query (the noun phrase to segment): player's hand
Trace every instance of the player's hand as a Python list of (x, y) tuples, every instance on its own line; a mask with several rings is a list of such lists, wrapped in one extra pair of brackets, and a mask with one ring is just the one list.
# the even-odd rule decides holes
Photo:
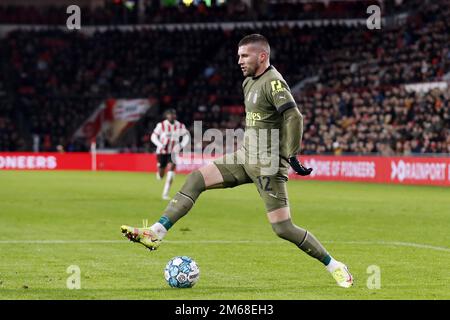
[(296, 173), (302, 176), (305, 176), (310, 175), (313, 169), (311, 168), (307, 168), (300, 163), (298, 159), (294, 156), (289, 158), (289, 163)]

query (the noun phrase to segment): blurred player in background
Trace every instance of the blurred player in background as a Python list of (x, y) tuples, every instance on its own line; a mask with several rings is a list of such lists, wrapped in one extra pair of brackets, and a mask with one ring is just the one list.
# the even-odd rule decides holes
[[(270, 63), (270, 47), (266, 38), (258, 34), (253, 34), (243, 38), (238, 45), (238, 63), (245, 78), (242, 86), (246, 113), (246, 123), (243, 147), (231, 155), (232, 161), (223, 161), (219, 158), (191, 173), (182, 188), (169, 203), (159, 221), (154, 223), (150, 228), (136, 228), (128, 226), (121, 227), (123, 233), (132, 241), (139, 242), (151, 250), (157, 249), (161, 241), (171, 227), (191, 209), (202, 192), (209, 189), (220, 188), (231, 188), (252, 182), (256, 187), (265, 205), (267, 217), (276, 235), (294, 244), (305, 253), (321, 262), (341, 287), (348, 288), (353, 285), (353, 278), (346, 265), (332, 257), (318, 239), (310, 232), (294, 224), (292, 220), (287, 191), (288, 171), (289, 165), (298, 175), (307, 176), (313, 169), (304, 167), (297, 158), (300, 152), (303, 130), (303, 118), (292, 95), (289, 87), (283, 77)], [(270, 153), (275, 149), (279, 151), (275, 159), (276, 171), (267, 174), (263, 169), (263, 160), (252, 163), (245, 160), (256, 151)], [(253, 131), (259, 136), (275, 129), (280, 131), (279, 139), (268, 144), (261, 144), (259, 139), (245, 139)]]
[(176, 162), (176, 153), (185, 147), (189, 142), (189, 135), (184, 124), (176, 120), (176, 113), (175, 109), (168, 109), (164, 114), (165, 120), (158, 123), (152, 133), (151, 138), (152, 143), (157, 147), (156, 151), (157, 157), (157, 171), (156, 176), (158, 180), (163, 179), (167, 167), (167, 175), (162, 195), (163, 200), (170, 200), (169, 193), (170, 188), (175, 176)]

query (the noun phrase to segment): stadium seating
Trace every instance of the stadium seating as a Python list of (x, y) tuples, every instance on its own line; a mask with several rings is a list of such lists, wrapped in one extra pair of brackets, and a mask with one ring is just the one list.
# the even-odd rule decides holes
[[(333, 1), (327, 4), (319, 1), (306, 3), (291, 1), (254, 1), (254, 6), (250, 9), (244, 1), (238, 0), (232, 0), (224, 1), (224, 5), (208, 7), (203, 2), (199, 5), (185, 6), (162, 6), (159, 1), (151, 1), (144, 3), (145, 7), (143, 16), (139, 19), (136, 7), (128, 8), (124, 5), (124, 1), (118, 0), (116, 1), (105, 1), (103, 6), (93, 8), (81, 6), (83, 25), (116, 25), (146, 23), (188, 23), (211, 22), (244, 21), (263, 21), (334, 18), (365, 18), (367, 7), (374, 4), (379, 6), (379, 1), (375, 0), (357, 1)], [(23, 24), (52, 25), (65, 24), (66, 14), (65, 16), (66, 7), (61, 5), (45, 6), (34, 6), (2, 5), (0, 9), (0, 24)], [(416, 9), (424, 1), (418, 0), (399, 1), (395, 0), (385, 0), (382, 13), (388, 15)]]
[[(105, 98), (155, 97), (161, 110), (175, 106), (180, 120), (190, 126), (196, 120), (202, 120), (204, 128), (242, 128), (242, 74), (237, 66), (236, 45), (241, 37), (256, 30), (247, 28), (224, 30), (218, 27), (195, 29), (179, 27), (171, 31), (162, 27), (130, 30), (109, 29), (89, 36), (81, 32), (68, 33), (56, 30), (10, 32), (1, 42), (0, 55), (5, 63), (1, 65), (0, 92), (6, 92), (7, 99), (0, 98), (0, 150), (33, 150), (33, 137), (40, 137), (40, 150), (54, 152), (59, 144), (69, 151), (86, 150), (86, 146), (70, 138), (75, 130)], [(305, 118), (303, 153), (364, 153), (397, 154), (450, 152), (450, 131), (449, 90), (430, 92), (423, 96), (405, 91), (401, 84), (441, 80), (450, 70), (450, 6), (443, 1), (422, 10), (417, 6), (417, 13), (411, 14), (407, 24), (395, 28), (370, 31), (364, 28), (346, 27), (300, 27), (283, 25), (267, 26), (257, 30), (270, 40), (272, 47), (272, 62), (292, 87), (305, 78), (317, 77), (318, 81), (304, 87), (295, 97)], [(147, 116), (138, 127), (135, 145), (126, 147), (139, 151), (149, 150), (148, 132), (154, 120)], [(165, 12), (164, 8), (157, 8), (158, 20), (149, 13), (146, 18), (148, 22), (166, 22), (188, 17), (186, 22), (194, 22), (199, 12), (189, 15)], [(2, 8), (0, 12), (0, 22), (9, 16), (23, 19), (41, 14), (30, 9), (25, 16), (20, 9)], [(266, 19), (289, 18), (288, 9), (280, 9)], [(198, 21), (213, 21), (224, 18), (218, 13)], [(45, 15), (31, 22), (52, 22)], [(313, 17), (316, 9), (310, 8), (309, 14)]]

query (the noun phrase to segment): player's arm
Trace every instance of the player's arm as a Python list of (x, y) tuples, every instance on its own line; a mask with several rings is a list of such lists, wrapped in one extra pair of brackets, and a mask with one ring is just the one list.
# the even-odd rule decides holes
[(304, 167), (298, 160), (297, 156), (300, 152), (300, 148), (302, 139), (303, 129), (303, 117), (297, 107), (293, 107), (288, 109), (283, 112), (283, 122), (281, 130), (282, 137), (285, 137), (282, 142), (281, 150), (284, 150), (288, 161), (292, 168), (300, 175), (305, 176), (311, 173), (312, 169)]
[(309, 175), (313, 169), (309, 168), (306, 168), (301, 164), (297, 158), (297, 156), (300, 152), (303, 130), (303, 117), (299, 110), (287, 84), (283, 79), (274, 79), (269, 81), (266, 86), (266, 90), (268, 99), (275, 107), (280, 114), (282, 114), (283, 120), (281, 129), (280, 156), (285, 159), (298, 174), (303, 175)]
[(159, 122), (153, 131), (151, 136), (151, 140), (153, 144), (159, 148), (164, 146), (163, 145), (162, 143), (159, 139), (159, 137), (161, 133), (161, 125)]

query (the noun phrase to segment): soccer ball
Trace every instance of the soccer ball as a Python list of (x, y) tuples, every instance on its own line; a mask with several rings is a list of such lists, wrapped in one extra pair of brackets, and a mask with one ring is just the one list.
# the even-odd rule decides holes
[(199, 278), (199, 274), (200, 270), (195, 261), (189, 257), (185, 256), (178, 256), (171, 259), (167, 264), (164, 271), (164, 276), (169, 286), (177, 288), (189, 288), (195, 285)]

